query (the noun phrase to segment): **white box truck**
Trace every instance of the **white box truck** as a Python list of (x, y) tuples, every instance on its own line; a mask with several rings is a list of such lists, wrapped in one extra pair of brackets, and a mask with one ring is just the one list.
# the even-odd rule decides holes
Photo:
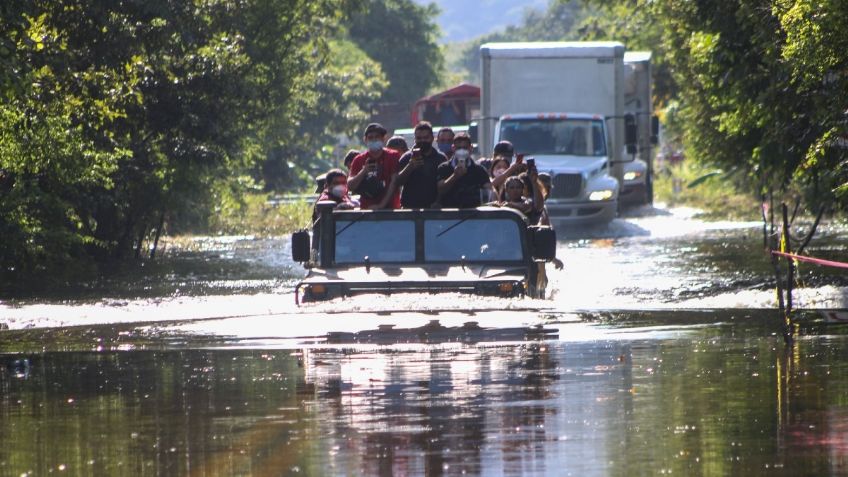
[[(495, 143), (502, 140), (512, 141), (516, 152), (535, 157), (537, 170), (551, 174), (553, 188), (547, 202), (550, 216), (556, 223), (607, 222), (616, 216), (621, 188), (626, 172), (633, 179), (647, 180), (647, 165), (625, 150), (625, 46), (618, 42), (527, 42), (523, 43), (489, 43), (481, 46), (481, 118), (478, 122), (481, 154), (490, 157)], [(635, 149), (636, 135), (635, 117), (630, 117), (628, 132), (630, 143), (628, 149)]]
[(625, 89), (624, 106), (625, 114), (631, 114), (635, 119), (637, 131), (637, 153), (635, 161), (625, 163), (621, 183), (620, 202), (624, 204), (651, 204), (653, 200), (653, 188), (654, 158), (653, 147), (658, 141), (658, 120), (653, 114), (651, 51), (636, 51), (624, 53), (624, 85)]

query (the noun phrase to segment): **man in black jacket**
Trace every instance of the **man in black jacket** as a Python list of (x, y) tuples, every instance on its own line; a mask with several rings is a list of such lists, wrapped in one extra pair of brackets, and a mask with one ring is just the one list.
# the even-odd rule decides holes
[(492, 190), (489, 175), (485, 168), (477, 164), (471, 157), (471, 138), (465, 133), (459, 133), (454, 137), (453, 146), (453, 155), (452, 159), (441, 164), (438, 168), (438, 182), (437, 186), (440, 197), (441, 206), (447, 208), (470, 208), (477, 207), (488, 201)]
[(415, 142), (412, 149), (406, 153), (400, 158), (399, 165), (400, 172), (393, 187), (402, 187), (401, 198), (401, 208), (431, 208), (438, 198), (437, 185), (437, 167), (448, 159), (433, 146), (434, 135), (431, 124), (425, 121), (417, 124), (414, 131), (415, 137)]

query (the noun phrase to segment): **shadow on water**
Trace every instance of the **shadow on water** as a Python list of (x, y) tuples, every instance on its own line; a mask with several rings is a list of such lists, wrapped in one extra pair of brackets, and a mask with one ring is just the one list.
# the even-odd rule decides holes
[(266, 239), (240, 237), (199, 237), (183, 245), (166, 247), (155, 260), (131, 260), (123, 262), (106, 263), (93, 270), (68, 271), (57, 278), (37, 277), (18, 282), (4, 283), (0, 287), (0, 299), (51, 301), (66, 300), (96, 300), (103, 297), (130, 299), (175, 296), (200, 296), (207, 295), (269, 292), (294, 282), (302, 275), (301, 267), (291, 262), (288, 237)]

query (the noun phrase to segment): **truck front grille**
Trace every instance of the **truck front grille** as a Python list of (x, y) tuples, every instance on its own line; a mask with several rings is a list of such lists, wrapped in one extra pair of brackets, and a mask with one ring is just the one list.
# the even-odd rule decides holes
[(583, 186), (582, 174), (557, 174), (553, 177), (552, 182), (553, 188), (551, 192), (551, 197), (558, 198), (574, 198), (579, 196)]

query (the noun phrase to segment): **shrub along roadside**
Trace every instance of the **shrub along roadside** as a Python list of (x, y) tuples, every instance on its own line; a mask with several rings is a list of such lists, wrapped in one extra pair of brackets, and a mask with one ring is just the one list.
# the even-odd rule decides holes
[(269, 201), (269, 194), (251, 193), (245, 195), (239, 205), (222, 209), (218, 214), (210, 219), (209, 229), (210, 235), (244, 235), (248, 234), (264, 236), (276, 236), (285, 235), (297, 230), (310, 226), (313, 205), (311, 201), (302, 200), (281, 203)]
[(665, 203), (668, 207), (685, 206), (702, 210), (698, 217), (717, 220), (726, 219), (760, 220), (760, 198), (738, 191), (734, 183), (730, 181), (725, 173), (690, 161), (684, 161), (678, 164), (668, 166), (658, 171), (654, 179), (655, 202)]

